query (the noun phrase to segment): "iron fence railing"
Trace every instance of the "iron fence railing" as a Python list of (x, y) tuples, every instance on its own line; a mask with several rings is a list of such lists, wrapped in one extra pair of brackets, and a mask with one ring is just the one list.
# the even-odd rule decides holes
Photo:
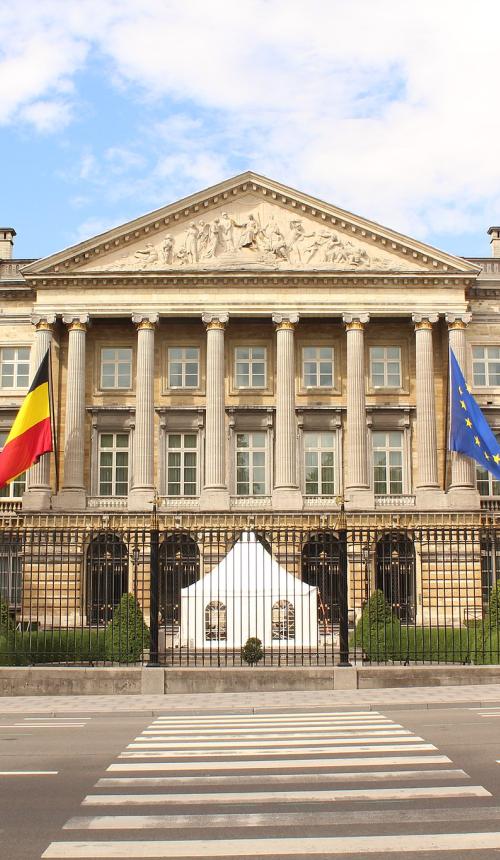
[[(168, 666), (227, 666), (264, 665), (324, 666), (352, 663), (500, 663), (500, 529), (493, 526), (373, 527), (343, 525), (339, 528), (300, 526), (190, 526), (167, 531), (154, 525), (139, 527), (1, 526), (0, 537), (0, 665), (146, 663)], [(245, 649), (248, 639), (260, 641)]]

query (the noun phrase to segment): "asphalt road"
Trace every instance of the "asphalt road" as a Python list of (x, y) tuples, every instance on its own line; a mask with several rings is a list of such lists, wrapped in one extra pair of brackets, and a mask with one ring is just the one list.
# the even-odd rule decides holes
[(377, 713), (354, 707), (348, 710), (298, 711), (251, 715), (238, 713), (152, 716), (126, 715), (35, 717), (2, 717), (0, 728), (0, 856), (3, 860), (91, 857), (250, 857), (254, 858), (359, 857), (387, 854), (396, 857), (500, 858), (500, 706), (483, 709), (457, 708), (400, 710), (382, 707)]

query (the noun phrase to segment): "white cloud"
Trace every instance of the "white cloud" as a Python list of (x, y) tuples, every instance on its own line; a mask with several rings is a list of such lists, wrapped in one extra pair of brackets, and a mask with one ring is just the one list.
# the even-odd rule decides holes
[[(42, 131), (69, 112), (76, 73), (104, 59), (111, 80), (119, 81), (122, 97), (129, 91), (157, 105), (156, 136), (146, 133), (148, 153), (126, 143), (99, 154), (99, 164), (81, 163), (80, 176), (105, 184), (102, 162), (114, 176), (114, 199), (132, 192), (146, 200), (186, 192), (248, 166), (397, 228), (425, 237), (432, 232), (453, 233), (482, 229), (497, 218), (500, 205), (500, 159), (495, 152), (500, 135), (498, 103), (498, 33), (500, 29), (499, 0), (421, 0), (417, 5), (397, 0), (310, 0), (305, 7), (301, 0), (248, 0), (244, 3), (161, 0), (65, 0), (25, 0), (22, 17), (15, 11), (3, 11), (0, 32), (0, 121), (30, 120)], [(166, 98), (178, 106), (173, 114), (164, 116)]]

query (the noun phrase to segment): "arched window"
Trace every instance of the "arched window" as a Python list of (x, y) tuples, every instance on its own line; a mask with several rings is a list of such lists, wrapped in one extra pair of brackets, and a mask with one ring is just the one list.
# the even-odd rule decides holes
[(415, 554), (413, 541), (407, 536), (399, 532), (389, 532), (379, 539), (376, 546), (376, 587), (383, 592), (394, 613), (401, 621), (410, 622), (414, 620), (415, 614)]
[(295, 638), (295, 613), (293, 604), (286, 600), (279, 600), (273, 604), (272, 611), (272, 639), (287, 640)]
[(11, 607), (20, 607), (22, 598), (22, 544), (17, 535), (6, 533), (0, 536), (0, 598)]
[(212, 601), (205, 607), (205, 639), (223, 641), (227, 639), (227, 614), (226, 607), (221, 601)]
[(112, 618), (113, 612), (128, 589), (128, 554), (126, 546), (118, 535), (110, 532), (101, 532), (92, 539), (87, 550), (86, 567), (86, 581), (87, 615), (90, 624), (107, 624)]
[(311, 535), (302, 550), (302, 580), (318, 589), (318, 617), (320, 628), (328, 628), (339, 622), (339, 550), (338, 539), (332, 531), (324, 530)]
[(199, 552), (197, 544), (191, 536), (184, 532), (166, 533), (159, 547), (160, 610), (160, 618), (162, 623), (169, 625), (173, 624), (177, 625), (180, 621), (180, 606), (181, 590), (197, 581), (199, 574)]

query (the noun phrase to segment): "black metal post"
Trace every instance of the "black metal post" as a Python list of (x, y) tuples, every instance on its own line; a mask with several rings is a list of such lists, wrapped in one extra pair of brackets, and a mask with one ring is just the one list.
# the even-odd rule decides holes
[(342, 510), (342, 528), (338, 529), (339, 549), (339, 657), (339, 667), (345, 667), (350, 666), (349, 655), (348, 603), (348, 567), (347, 544), (347, 531)]
[(149, 665), (153, 666), (158, 665), (159, 659), (159, 532), (155, 516), (153, 526), (150, 533), (150, 654)]

